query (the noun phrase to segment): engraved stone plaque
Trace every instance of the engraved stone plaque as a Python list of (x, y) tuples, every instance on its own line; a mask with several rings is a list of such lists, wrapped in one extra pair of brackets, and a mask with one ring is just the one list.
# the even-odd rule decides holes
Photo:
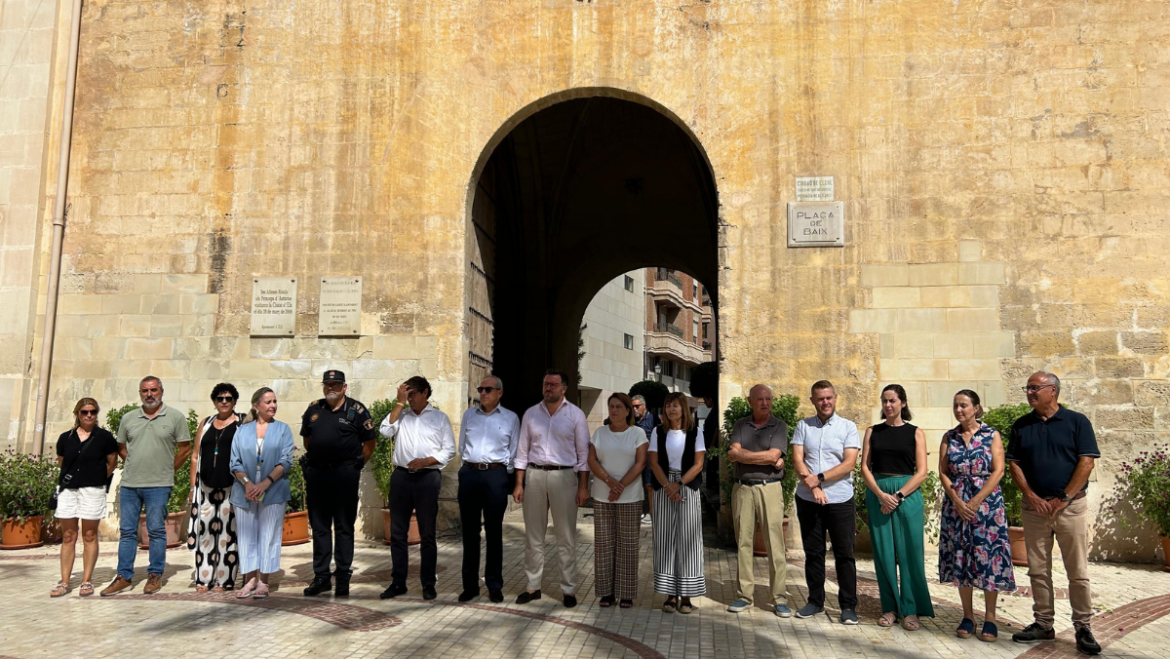
[(788, 203), (788, 247), (844, 247), (843, 224), (843, 202), (833, 202), (831, 203)]
[(293, 336), (295, 332), (296, 318), (297, 280), (293, 278), (255, 278), (253, 283), (250, 336)]
[(349, 277), (322, 277), (320, 285), (319, 310), (319, 325), (318, 334), (322, 336), (359, 336), (361, 329), (361, 313), (362, 277), (357, 276)]
[(801, 202), (830, 202), (834, 200), (834, 176), (814, 176), (812, 177), (796, 177), (796, 201)]

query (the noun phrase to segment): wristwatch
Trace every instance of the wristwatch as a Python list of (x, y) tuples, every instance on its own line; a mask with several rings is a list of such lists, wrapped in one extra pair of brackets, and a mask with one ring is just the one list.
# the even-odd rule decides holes
[(1072, 499), (1065, 491), (1061, 491), (1058, 498), (1062, 501), (1066, 503), (1071, 503)]
[(903, 501), (905, 499), (905, 495), (900, 491), (896, 491), (895, 496), (899, 502), (899, 503)]
[(823, 483), (825, 481), (825, 477), (824, 473), (818, 473), (817, 475), (818, 481)]

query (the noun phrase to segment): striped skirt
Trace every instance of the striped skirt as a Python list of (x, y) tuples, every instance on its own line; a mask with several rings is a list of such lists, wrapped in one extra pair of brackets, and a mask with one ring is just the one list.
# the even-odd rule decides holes
[[(681, 490), (684, 500), (680, 502), (671, 501), (663, 488), (654, 492), (653, 545), (654, 586), (655, 592), (681, 597), (696, 597), (705, 595), (706, 591), (704, 574), (703, 541), (700, 498), (698, 492), (684, 486)], [(667, 478), (672, 482), (681, 482), (681, 471), (671, 469)]]
[(594, 501), (595, 524), (594, 551), (595, 557), (595, 591), (598, 597), (613, 596), (620, 600), (633, 600), (637, 596), (638, 582), (638, 553), (642, 502), (616, 503)]
[(250, 501), (247, 507), (234, 506), (238, 529), (240, 565), (241, 570), (244, 575), (258, 569), (261, 573), (270, 574), (279, 571), (283, 530), (283, 522), (287, 503), (264, 504)]

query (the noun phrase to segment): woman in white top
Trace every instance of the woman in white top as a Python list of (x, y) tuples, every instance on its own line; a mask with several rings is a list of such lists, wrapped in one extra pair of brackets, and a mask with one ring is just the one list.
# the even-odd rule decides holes
[(589, 446), (588, 463), (593, 477), (591, 494), (594, 500), (595, 524), (595, 589), (602, 607), (612, 607), (616, 595), (622, 608), (632, 608), (638, 585), (637, 571), (639, 534), (643, 495), (642, 489), (633, 485), (639, 481), (646, 462), (648, 441), (643, 430), (634, 425), (633, 406), (628, 394), (614, 393), (608, 399), (609, 426), (600, 426), (594, 433)]
[(654, 591), (668, 595), (662, 611), (689, 614), (694, 610), (690, 598), (705, 595), (701, 509), (698, 489), (704, 462), (705, 447), (701, 431), (693, 420), (685, 394), (674, 392), (666, 397), (664, 405), (664, 422), (652, 432), (648, 457), (654, 477), (652, 485), (655, 491), (653, 526), (654, 546)]

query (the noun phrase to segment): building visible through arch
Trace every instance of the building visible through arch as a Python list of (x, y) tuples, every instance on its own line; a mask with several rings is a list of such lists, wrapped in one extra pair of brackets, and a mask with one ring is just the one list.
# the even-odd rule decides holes
[(544, 370), (553, 366), (575, 374), (578, 331), (585, 308), (604, 283), (634, 268), (661, 266), (686, 271), (704, 282), (717, 282), (718, 203), (714, 180), (701, 148), (688, 133), (657, 108), (622, 98), (600, 95), (557, 102), (526, 117), (500, 139), (475, 180), (471, 214), (474, 235), (468, 267), (469, 385), (472, 389), (486, 372), (496, 372), (508, 385), (510, 405), (519, 410), (539, 399), (539, 383)]

